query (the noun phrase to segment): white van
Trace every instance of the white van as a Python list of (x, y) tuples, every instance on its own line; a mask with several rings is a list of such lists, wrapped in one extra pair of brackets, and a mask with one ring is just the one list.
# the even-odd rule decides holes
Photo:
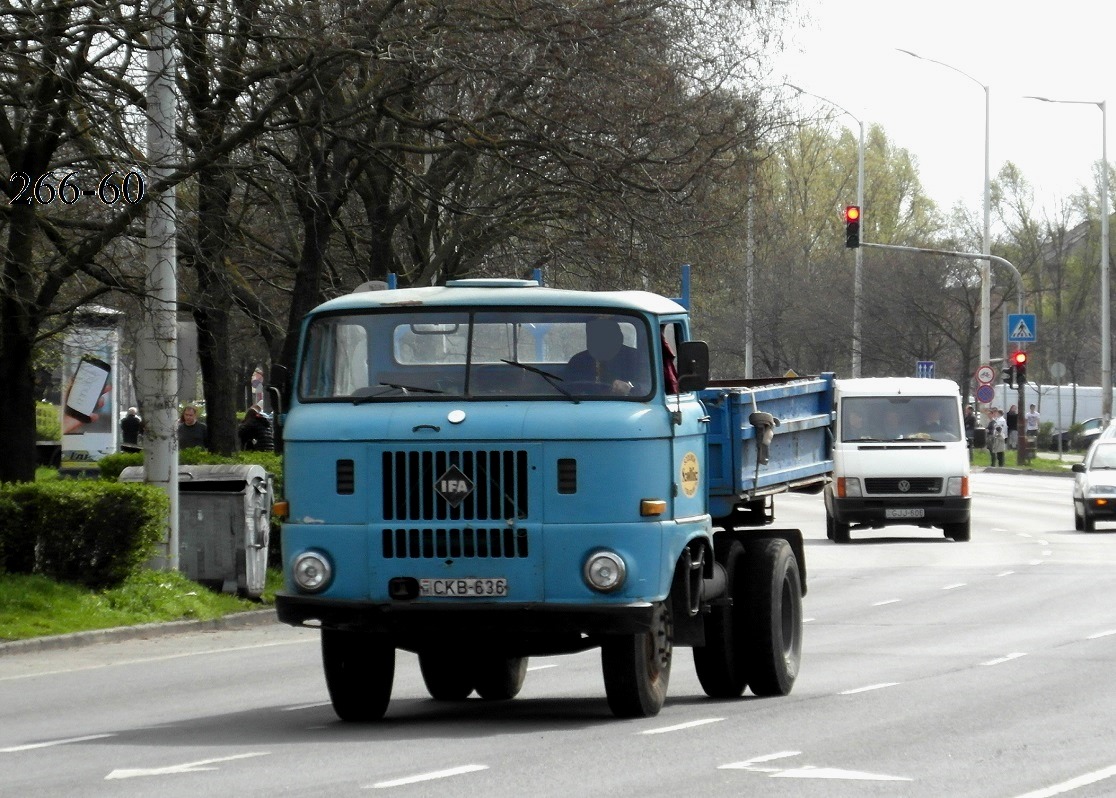
[(959, 541), (970, 541), (969, 453), (964, 431), (960, 393), (957, 384), (951, 380), (911, 378), (866, 378), (835, 380), (835, 413), (833, 447), (833, 481), (824, 489), (828, 537), (838, 543), (849, 541), (850, 530), (902, 525), (942, 528), (946, 537)]

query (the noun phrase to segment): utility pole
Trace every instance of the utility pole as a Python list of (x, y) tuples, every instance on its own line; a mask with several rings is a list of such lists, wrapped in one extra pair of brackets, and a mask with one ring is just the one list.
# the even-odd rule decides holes
[[(165, 549), (156, 558), (156, 566), (166, 570), (179, 570), (177, 405), (178, 383), (176, 253), (176, 190), (171, 186), (153, 197), (148, 207), (146, 221), (145, 292), (144, 302), (146, 334), (139, 346), (141, 385), (144, 409), (146, 446), (144, 456), (145, 482), (162, 486), (169, 498), (169, 516), (166, 520)], [(170, 0), (150, 0), (149, 13), (154, 24), (149, 35), (147, 103), (147, 149), (149, 168), (148, 186), (155, 186), (172, 172), (175, 149), (175, 101), (174, 86), (175, 64), (171, 32), (173, 4)]]

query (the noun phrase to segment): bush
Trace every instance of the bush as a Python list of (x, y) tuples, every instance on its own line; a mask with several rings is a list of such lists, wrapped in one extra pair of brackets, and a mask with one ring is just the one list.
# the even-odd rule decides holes
[(60, 407), (44, 402), (38, 402), (36, 406), (36, 441), (61, 441)]
[(76, 480), (7, 485), (0, 487), (0, 548), (4, 553), (3, 568), (11, 573), (31, 573), (100, 590), (117, 585), (152, 557), (163, 534), (163, 521), (167, 512), (167, 496), (159, 488), (139, 483), (126, 484), (103, 481)]

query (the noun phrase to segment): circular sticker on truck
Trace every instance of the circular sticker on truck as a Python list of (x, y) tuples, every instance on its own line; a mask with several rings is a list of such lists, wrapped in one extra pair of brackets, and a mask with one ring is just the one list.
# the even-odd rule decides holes
[(681, 479), (681, 484), (684, 495), (689, 498), (693, 498), (696, 494), (699, 482), (699, 463), (696, 454), (692, 452), (687, 452), (682, 458), (680, 471)]

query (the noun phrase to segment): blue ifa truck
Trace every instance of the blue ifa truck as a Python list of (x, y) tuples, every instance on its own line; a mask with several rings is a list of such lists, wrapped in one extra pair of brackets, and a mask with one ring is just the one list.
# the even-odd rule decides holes
[(707, 344), (692, 339), (688, 311), (674, 300), (642, 291), (590, 292), (541, 287), (533, 280), (465, 279), (441, 286), (355, 293), (323, 303), (305, 318), (289, 407), (283, 420), (285, 494), (282, 545), (285, 584), (276, 601), (282, 623), (320, 627), (324, 674), (334, 710), (344, 721), (377, 721), (388, 711), (398, 648), (416, 653), (425, 686), (435, 700), (460, 701), (475, 693), (489, 702), (513, 698), (523, 686), (528, 658), (600, 649), (607, 703), (616, 717), (654, 716), (664, 703), (676, 647), (691, 647), (702, 689), (713, 698), (786, 695), (800, 667), (805, 566), (801, 531), (772, 528), (774, 494), (787, 491), (820, 492), (831, 474), (832, 378), (710, 381)]

